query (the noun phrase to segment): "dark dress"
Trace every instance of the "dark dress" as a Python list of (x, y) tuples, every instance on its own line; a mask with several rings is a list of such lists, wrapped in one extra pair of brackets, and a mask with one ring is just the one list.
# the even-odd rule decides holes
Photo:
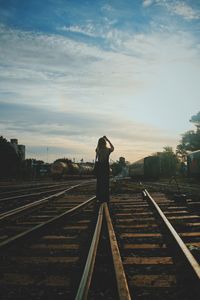
[(97, 179), (96, 188), (96, 194), (97, 200), (99, 200), (101, 202), (109, 202), (109, 174), (110, 170), (109, 163), (109, 156), (111, 152), (111, 150), (110, 149), (106, 149), (108, 150), (103, 160), (98, 160), (98, 169), (96, 175)]

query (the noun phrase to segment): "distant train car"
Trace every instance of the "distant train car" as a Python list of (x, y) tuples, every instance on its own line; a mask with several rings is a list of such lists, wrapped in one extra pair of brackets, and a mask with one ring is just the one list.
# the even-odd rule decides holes
[(80, 171), (80, 175), (92, 175), (93, 173), (93, 167), (89, 165), (82, 164), (81, 163), (79, 167)]
[(69, 168), (67, 164), (67, 163), (59, 161), (55, 161), (51, 166), (51, 173), (53, 178), (61, 178), (63, 174), (67, 174), (69, 172)]
[(92, 175), (93, 173), (93, 167), (89, 165), (85, 164), (78, 164), (71, 162), (73, 161), (67, 160), (69, 161), (55, 161), (51, 166), (51, 174), (54, 179), (59, 179), (68, 178), (72, 176), (74, 178), (78, 176), (87, 175)]
[(150, 179), (157, 179), (159, 178), (161, 174), (160, 161), (160, 157), (156, 156), (149, 156), (144, 159), (144, 170), (145, 178)]
[(68, 173), (70, 175), (76, 175), (80, 174), (80, 170), (79, 165), (75, 163), (69, 162), (68, 165), (69, 170)]
[(200, 150), (196, 150), (198, 151), (195, 151), (187, 155), (187, 166), (188, 176), (191, 177), (199, 177), (200, 179)]
[(131, 178), (142, 177), (144, 176), (144, 159), (145, 158), (141, 159), (135, 162), (129, 166), (129, 175)]
[(136, 179), (138, 178), (143, 179), (141, 178), (150, 179), (155, 179), (159, 178), (160, 174), (160, 158), (157, 156), (149, 156), (144, 158), (143, 158), (135, 162), (129, 166), (129, 176)]

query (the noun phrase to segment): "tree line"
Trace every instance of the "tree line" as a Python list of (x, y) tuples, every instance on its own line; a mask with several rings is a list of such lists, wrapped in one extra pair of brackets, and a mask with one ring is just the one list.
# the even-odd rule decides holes
[(186, 132), (182, 135), (182, 140), (181, 138), (180, 144), (177, 145), (176, 152), (177, 155), (183, 162), (186, 161), (186, 157), (189, 151), (193, 151), (200, 150), (200, 112), (196, 113), (198, 114), (192, 116), (190, 120), (190, 122), (194, 124), (196, 128), (194, 129), (196, 130), (190, 130)]
[(192, 116), (190, 120), (190, 122), (194, 124), (195, 125), (195, 129), (194, 130), (190, 130), (182, 134), (182, 136), (180, 142), (177, 146), (175, 152), (173, 151), (172, 147), (168, 146), (164, 147), (164, 151), (162, 152), (157, 153), (156, 155), (160, 156), (161, 160), (161, 173), (166, 175), (164, 176), (168, 177), (171, 176), (176, 175), (177, 171), (180, 175), (185, 175), (185, 164), (187, 161), (187, 154), (190, 152), (197, 151), (195, 150), (200, 150), (200, 112), (196, 113), (198, 114)]
[[(192, 116), (190, 120), (195, 126), (195, 130), (190, 130), (182, 134), (180, 142), (177, 146), (175, 152), (174, 152), (172, 147), (168, 146), (163, 147), (163, 151), (152, 154), (152, 156), (159, 156), (160, 160), (160, 172), (163, 176), (168, 178), (177, 174), (177, 173), (181, 175), (186, 175), (186, 170), (187, 154), (196, 150), (200, 150), (200, 112), (196, 113), (198, 114)], [(115, 162), (112, 166), (113, 174), (116, 175), (121, 172), (123, 167), (120, 162)]]

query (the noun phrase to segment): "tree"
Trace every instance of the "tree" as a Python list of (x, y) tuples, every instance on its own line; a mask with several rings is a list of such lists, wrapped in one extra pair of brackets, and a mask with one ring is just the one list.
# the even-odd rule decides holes
[(178, 158), (181, 162), (186, 162), (187, 160), (187, 152), (184, 146), (185, 145), (180, 144), (178, 146), (177, 144), (176, 153), (176, 154)]
[(196, 113), (198, 114), (192, 116), (190, 120), (190, 122), (194, 123), (197, 128), (197, 131), (200, 131), (200, 112)]
[(192, 151), (199, 150), (200, 148), (200, 131), (198, 132), (197, 130), (196, 132), (192, 130), (189, 130), (191, 131), (187, 131), (184, 135), (183, 133), (182, 140), (182, 145), (186, 148), (184, 149), (188, 151)]
[(186, 161), (186, 159), (188, 151), (195, 151), (200, 149), (200, 112), (196, 113), (198, 114), (192, 116), (190, 120), (190, 122), (194, 123), (195, 127), (196, 125), (196, 130), (191, 130), (184, 133), (180, 142), (177, 146), (176, 152), (179, 157), (180, 157), (182, 161)]
[(68, 163), (72, 163), (72, 160), (69, 159), (64, 157), (65, 158), (59, 158), (54, 161), (55, 162), (61, 162)]
[(185, 161), (186, 156), (189, 150), (190, 151), (195, 151), (200, 149), (200, 130), (195, 131), (191, 130), (189, 131), (188, 131), (182, 135), (181, 143), (178, 145), (177, 146), (177, 151), (176, 149), (177, 154), (183, 155), (182, 156), (182, 160)]
[(9, 178), (15, 178), (20, 175), (19, 174), (20, 166), (20, 162), (21, 162), (17, 152), (16, 151), (12, 145), (2, 136), (0, 136), (0, 178), (4, 179)]
[(0, 145), (2, 145), (8, 143), (8, 141), (4, 138), (2, 137), (4, 136), (0, 136)]
[(175, 175), (177, 171), (179, 166), (179, 162), (178, 158), (174, 152), (173, 151), (172, 147), (168, 146), (166, 146), (163, 148), (164, 150), (163, 152), (159, 152), (158, 155), (160, 158), (160, 162), (161, 174), (168, 177), (171, 176)]

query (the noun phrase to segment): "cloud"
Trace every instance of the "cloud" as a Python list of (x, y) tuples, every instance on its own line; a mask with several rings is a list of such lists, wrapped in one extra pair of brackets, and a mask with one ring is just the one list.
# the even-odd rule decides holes
[(103, 5), (102, 9), (103, 11), (112, 12), (114, 11), (114, 9), (110, 4), (107, 4)]
[[(111, 118), (109, 114), (107, 115), (99, 112), (94, 115), (87, 116), (88, 114), (79, 112), (79, 113), (54, 111), (40, 107), (36, 107), (29, 105), (20, 105), (12, 103), (9, 104), (0, 102), (1, 109), (0, 114), (0, 123), (6, 125), (10, 129), (15, 129), (19, 131), (26, 131), (51, 135), (66, 136), (82, 136), (93, 137), (97, 135), (100, 135), (102, 130), (107, 130), (117, 137), (126, 138), (133, 138), (139, 140), (145, 137), (145, 141), (149, 139), (149, 131), (156, 132), (155, 128), (151, 128), (147, 129), (145, 125), (139, 124), (137, 122), (122, 120), (115, 120)], [(160, 140), (160, 136), (158, 139), (155, 134), (154, 141)], [(131, 130), (134, 128), (138, 130)], [(157, 133), (159, 133), (158, 129)]]
[(45, 102), (53, 105), (58, 94), (62, 94), (76, 88), (77, 83), (83, 78), (87, 77), (88, 69), (95, 61), (103, 59), (103, 52), (96, 47), (92, 47), (88, 46), (84, 43), (73, 41), (69, 38), (65, 38), (61, 36), (37, 34), (32, 32), (24, 32), (17, 30), (13, 30), (6, 27), (0, 27), (1, 39), (0, 54), (1, 82), (2, 92), (19, 93), (18, 98), (22, 101), (35, 101), (41, 103), (41, 99)]
[[(98, 39), (105, 40), (109, 38), (109, 36), (113, 35), (117, 32), (119, 33), (120, 31), (113, 28), (113, 26), (117, 21), (117, 20), (110, 17), (104, 17), (99, 21), (93, 22), (89, 20), (85, 21), (84, 24), (66, 26), (58, 27), (57, 30), (62, 32), (69, 32), (77, 34), (81, 34), (87, 37), (97, 38)], [(121, 35), (122, 37), (122, 32)]]
[[(76, 106), (84, 110), (90, 110), (102, 104), (102, 102), (109, 104), (108, 98), (116, 96), (117, 103), (121, 93), (129, 93), (130, 84), (136, 87), (139, 85), (138, 80), (131, 75), (132, 71), (132, 66), (135, 62), (134, 59), (127, 56), (119, 52), (107, 51), (92, 45), (87, 45), (87, 43), (79, 42), (57, 35), (50, 35), (38, 34), (31, 32), (23, 32), (3, 27), (1, 28), (2, 42), (0, 47), (1, 75), (1, 91), (4, 95), (9, 92), (11, 94), (6, 96), (8, 100), (13, 101), (13, 94), (15, 93), (14, 101), (18, 102), (41, 104), (53, 106), (58, 106), (59, 104), (66, 109), (72, 109)], [(109, 40), (116, 44), (116, 39), (120, 40), (121, 35), (116, 31), (114, 35), (109, 34)], [(100, 101), (93, 102), (93, 97), (97, 97)], [(130, 73), (129, 80), (125, 77)]]
[(52, 154), (53, 159), (64, 153), (63, 149), (66, 149), (66, 155), (71, 157), (74, 155), (80, 158), (84, 157), (91, 160), (96, 144), (98, 137), (105, 134), (111, 137), (116, 146), (116, 158), (123, 154), (128, 155), (128, 159), (132, 158), (135, 152), (141, 156), (143, 152), (137, 153), (136, 149), (144, 146), (150, 143), (152, 147), (144, 152), (149, 154), (149, 151), (155, 151), (163, 145), (174, 143), (177, 139), (154, 127), (128, 120), (118, 119), (112, 119), (112, 115), (97, 114), (90, 116), (80, 112), (79, 114), (47, 110), (28, 105), (23, 105), (0, 103), (0, 130), (8, 137), (23, 137), (22, 141), (18, 141), (27, 145), (30, 153), (35, 151), (36, 146), (45, 151), (45, 147), (58, 148), (58, 151), (55, 150)]
[(188, 21), (196, 20), (200, 18), (200, 14), (199, 10), (193, 8), (188, 4), (184, 1), (169, 1), (156, 0), (155, 3), (164, 7), (173, 15), (178, 15), (184, 19)]
[[(112, 157), (117, 158), (123, 154), (130, 160), (159, 151), (167, 144), (174, 145), (179, 138), (177, 134), (183, 124), (177, 121), (177, 112), (180, 106), (178, 99), (183, 103), (187, 97), (191, 100), (186, 102), (181, 112), (189, 115), (191, 103), (198, 103), (197, 98), (199, 87), (199, 43), (190, 33), (178, 30), (169, 33), (165, 32), (153, 31), (146, 33), (125, 32), (112, 28), (107, 33), (103, 33), (107, 43), (107, 48), (84, 41), (79, 41), (65, 36), (22, 31), (2, 26), (0, 30), (1, 36), (0, 52), (1, 106), (1, 129), (6, 137), (20, 136), (24, 143), (31, 146), (48, 145), (59, 148), (74, 149), (74, 153), (78, 153), (79, 158), (84, 157), (89, 159), (93, 157), (98, 137), (106, 134), (112, 138), (116, 146), (116, 150)], [(176, 132), (170, 132), (170, 125), (175, 122)], [(155, 118), (155, 107), (159, 113)], [(189, 120), (190, 114), (185, 120)], [(175, 108), (173, 113), (171, 107)]]
[(84, 35), (86, 35), (92, 37), (97, 37), (98, 35), (96, 33), (96, 29), (93, 24), (87, 24), (84, 26), (75, 25), (73, 26), (67, 26), (69, 27), (65, 26), (61, 27), (60, 30), (67, 31), (67, 32), (80, 33)]
[(154, 0), (144, 0), (143, 2), (143, 6), (146, 7), (151, 6), (154, 2)]
[(198, 19), (200, 18), (200, 14), (199, 11), (195, 10), (190, 6), (184, 2), (182, 1), (177, 1), (174, 3), (167, 3), (165, 4), (167, 8), (170, 12), (171, 14), (175, 14), (180, 16), (184, 18), (185, 20), (189, 21), (193, 20)]
[(183, 1), (178, 1), (164, 0), (166, 1), (160, 0), (144, 0), (143, 3), (143, 7), (146, 8), (154, 4), (155, 5), (161, 6), (168, 10), (172, 15), (178, 15), (188, 21), (196, 20), (200, 18), (200, 14), (199, 10), (192, 8), (190, 5)]

